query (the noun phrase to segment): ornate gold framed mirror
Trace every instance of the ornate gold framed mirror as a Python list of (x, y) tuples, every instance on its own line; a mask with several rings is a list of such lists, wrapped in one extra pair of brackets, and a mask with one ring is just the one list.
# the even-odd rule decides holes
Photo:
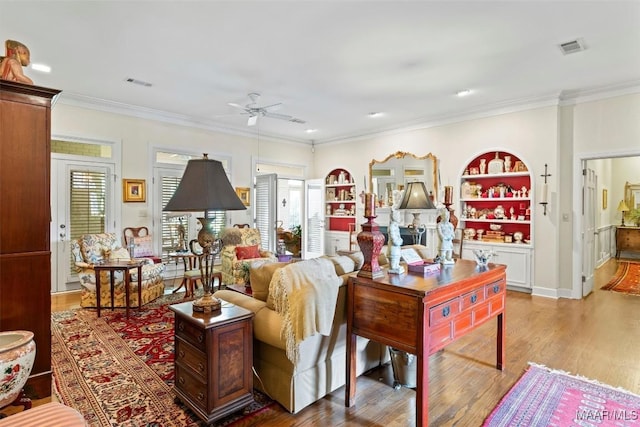
[(436, 156), (431, 153), (424, 156), (418, 156), (408, 152), (399, 151), (389, 155), (382, 160), (372, 160), (369, 164), (369, 191), (375, 193), (384, 206), (390, 206), (392, 203), (392, 191), (396, 189), (400, 190), (405, 188), (409, 182), (421, 181), (424, 182), (427, 189), (433, 196), (434, 201), (438, 200), (437, 160)]
[(624, 199), (627, 206), (630, 210), (640, 208), (640, 184), (633, 184), (626, 182), (625, 186), (624, 195)]

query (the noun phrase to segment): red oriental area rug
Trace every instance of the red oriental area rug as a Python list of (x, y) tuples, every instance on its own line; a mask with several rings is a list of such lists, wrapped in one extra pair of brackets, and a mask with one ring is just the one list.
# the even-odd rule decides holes
[[(194, 427), (205, 426), (184, 404), (174, 402), (173, 384), (174, 376), (174, 315), (166, 306), (183, 301), (181, 294), (163, 296), (153, 303), (147, 305), (139, 312), (133, 311), (127, 320), (124, 311), (103, 310), (98, 319), (95, 310), (83, 309), (52, 313), (52, 365), (57, 396), (65, 404), (75, 408), (82, 413), (90, 426)], [(261, 419), (268, 416), (277, 404), (256, 390), (254, 394), (255, 402), (238, 412), (215, 422), (215, 426), (242, 426), (259, 424)]]
[(610, 290), (627, 294), (640, 295), (640, 263), (624, 261), (621, 261), (613, 278), (600, 289), (606, 290)]
[(552, 370), (540, 365), (530, 364), (529, 368), (505, 396), (484, 422), (483, 427), (536, 427), (597, 426), (601, 427), (640, 426), (640, 396), (603, 384), (560, 371)]

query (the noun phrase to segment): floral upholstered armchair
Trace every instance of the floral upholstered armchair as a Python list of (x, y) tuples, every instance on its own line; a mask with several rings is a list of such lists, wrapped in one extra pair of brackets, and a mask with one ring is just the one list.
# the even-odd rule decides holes
[[(114, 232), (101, 234), (87, 234), (71, 242), (71, 252), (81, 287), (81, 307), (96, 307), (97, 303), (96, 292), (96, 281), (94, 264), (110, 260), (130, 260), (128, 249), (122, 247)], [(144, 258), (147, 262), (142, 268), (142, 289), (141, 296), (143, 305), (153, 300), (164, 294), (164, 285), (163, 278), (164, 264), (154, 264), (153, 260)], [(125, 300), (124, 277), (122, 271), (113, 272), (115, 276), (114, 287), (114, 307), (125, 307)], [(138, 282), (137, 269), (133, 269), (131, 279), (130, 307), (138, 306), (138, 299), (137, 288)], [(110, 286), (101, 285), (101, 292), (101, 307), (110, 307)], [(102, 270), (101, 284), (106, 284), (110, 283), (109, 272)]]
[(251, 263), (256, 260), (277, 262), (277, 257), (272, 252), (260, 249), (261, 240), (260, 231), (255, 228), (246, 228), (230, 227), (223, 230), (221, 234), (222, 243), (221, 258), (222, 280), (224, 284), (245, 284), (245, 272), (242, 266), (245, 263)]

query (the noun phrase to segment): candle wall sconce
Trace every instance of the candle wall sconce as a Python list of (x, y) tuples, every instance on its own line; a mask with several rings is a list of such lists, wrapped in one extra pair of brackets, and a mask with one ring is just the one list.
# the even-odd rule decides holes
[(545, 173), (541, 175), (544, 179), (544, 183), (542, 184), (540, 200), (540, 203), (543, 207), (543, 215), (547, 216), (546, 215), (547, 206), (548, 202), (548, 187), (547, 178), (552, 175), (548, 173), (547, 164), (545, 164)]

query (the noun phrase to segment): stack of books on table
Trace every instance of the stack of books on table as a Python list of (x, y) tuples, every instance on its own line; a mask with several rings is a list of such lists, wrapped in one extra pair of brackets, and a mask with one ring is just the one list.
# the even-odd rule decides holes
[(431, 260), (426, 260), (421, 258), (415, 249), (411, 248), (401, 249), (401, 257), (404, 262), (406, 262), (407, 266), (409, 272), (417, 274), (428, 275), (435, 274), (440, 272), (440, 263), (434, 262)]

